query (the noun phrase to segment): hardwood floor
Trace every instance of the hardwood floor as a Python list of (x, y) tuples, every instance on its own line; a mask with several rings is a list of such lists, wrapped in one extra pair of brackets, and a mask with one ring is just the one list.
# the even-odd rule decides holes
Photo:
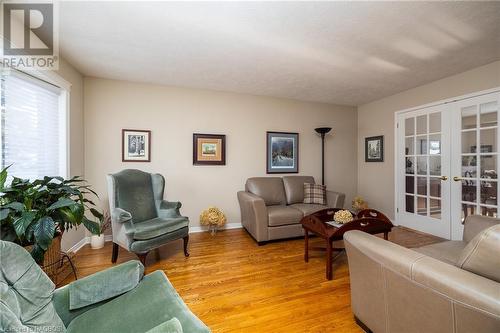
[[(303, 261), (303, 239), (275, 242), (259, 247), (243, 229), (219, 231), (215, 236), (205, 233), (191, 234), (189, 248), (191, 256), (186, 259), (183, 254), (182, 240), (166, 245), (156, 253), (150, 253), (147, 259), (146, 273), (159, 269), (164, 271), (190, 309), (215, 332), (363, 332), (355, 323), (351, 312), (348, 267), (345, 252), (334, 264), (334, 276), (332, 281), (325, 280), (325, 253), (311, 251), (308, 264)], [(112, 243), (108, 241), (103, 249), (93, 250), (87, 245), (78, 252), (76, 262), (79, 278), (111, 266)], [(389, 240), (407, 247), (414, 247), (439, 242), (439, 238), (396, 227), (390, 234)], [(137, 257), (120, 248), (117, 264)], [(310, 246), (324, 246), (323, 241), (318, 238), (310, 238)]]

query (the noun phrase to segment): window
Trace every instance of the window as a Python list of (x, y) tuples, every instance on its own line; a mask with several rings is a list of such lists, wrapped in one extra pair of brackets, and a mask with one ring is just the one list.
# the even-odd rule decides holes
[(67, 92), (63, 89), (28, 75), (13, 70), (1, 75), (1, 111), (0, 124), (1, 168), (11, 165), (9, 169), (9, 174), (20, 178), (32, 180), (46, 176), (67, 176), (67, 135), (66, 106)]

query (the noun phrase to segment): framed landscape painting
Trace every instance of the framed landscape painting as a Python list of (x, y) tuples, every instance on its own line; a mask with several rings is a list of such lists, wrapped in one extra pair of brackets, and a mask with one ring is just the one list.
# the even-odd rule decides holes
[(225, 140), (225, 135), (208, 134), (204, 134), (195, 133), (193, 136), (193, 165), (226, 165)]
[(298, 173), (298, 133), (280, 132), (267, 132), (267, 147), (266, 170), (268, 174), (281, 173)]
[(122, 162), (150, 162), (151, 158), (151, 130), (146, 130), (122, 129)]
[(384, 136), (375, 136), (373, 137), (369, 137), (365, 138), (365, 162), (384, 162)]

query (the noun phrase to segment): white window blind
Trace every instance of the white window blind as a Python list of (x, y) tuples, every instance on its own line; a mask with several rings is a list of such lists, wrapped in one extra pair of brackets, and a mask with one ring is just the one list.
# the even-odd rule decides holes
[(1, 168), (11, 165), (9, 174), (20, 178), (32, 180), (46, 176), (66, 176), (66, 104), (63, 100), (63, 90), (43, 81), (21, 73), (12, 72), (1, 76), (2, 103), (1, 116)]

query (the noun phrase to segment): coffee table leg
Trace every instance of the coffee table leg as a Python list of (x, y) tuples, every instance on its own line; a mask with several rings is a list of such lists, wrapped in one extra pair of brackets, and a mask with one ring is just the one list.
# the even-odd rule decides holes
[(326, 277), (328, 280), (332, 280), (332, 244), (330, 240), (327, 240), (327, 252), (326, 271)]
[(388, 232), (384, 232), (384, 239), (387, 240), (388, 240)]
[(305, 242), (304, 257), (305, 262), (308, 262), (308, 230), (304, 229), (304, 238)]

